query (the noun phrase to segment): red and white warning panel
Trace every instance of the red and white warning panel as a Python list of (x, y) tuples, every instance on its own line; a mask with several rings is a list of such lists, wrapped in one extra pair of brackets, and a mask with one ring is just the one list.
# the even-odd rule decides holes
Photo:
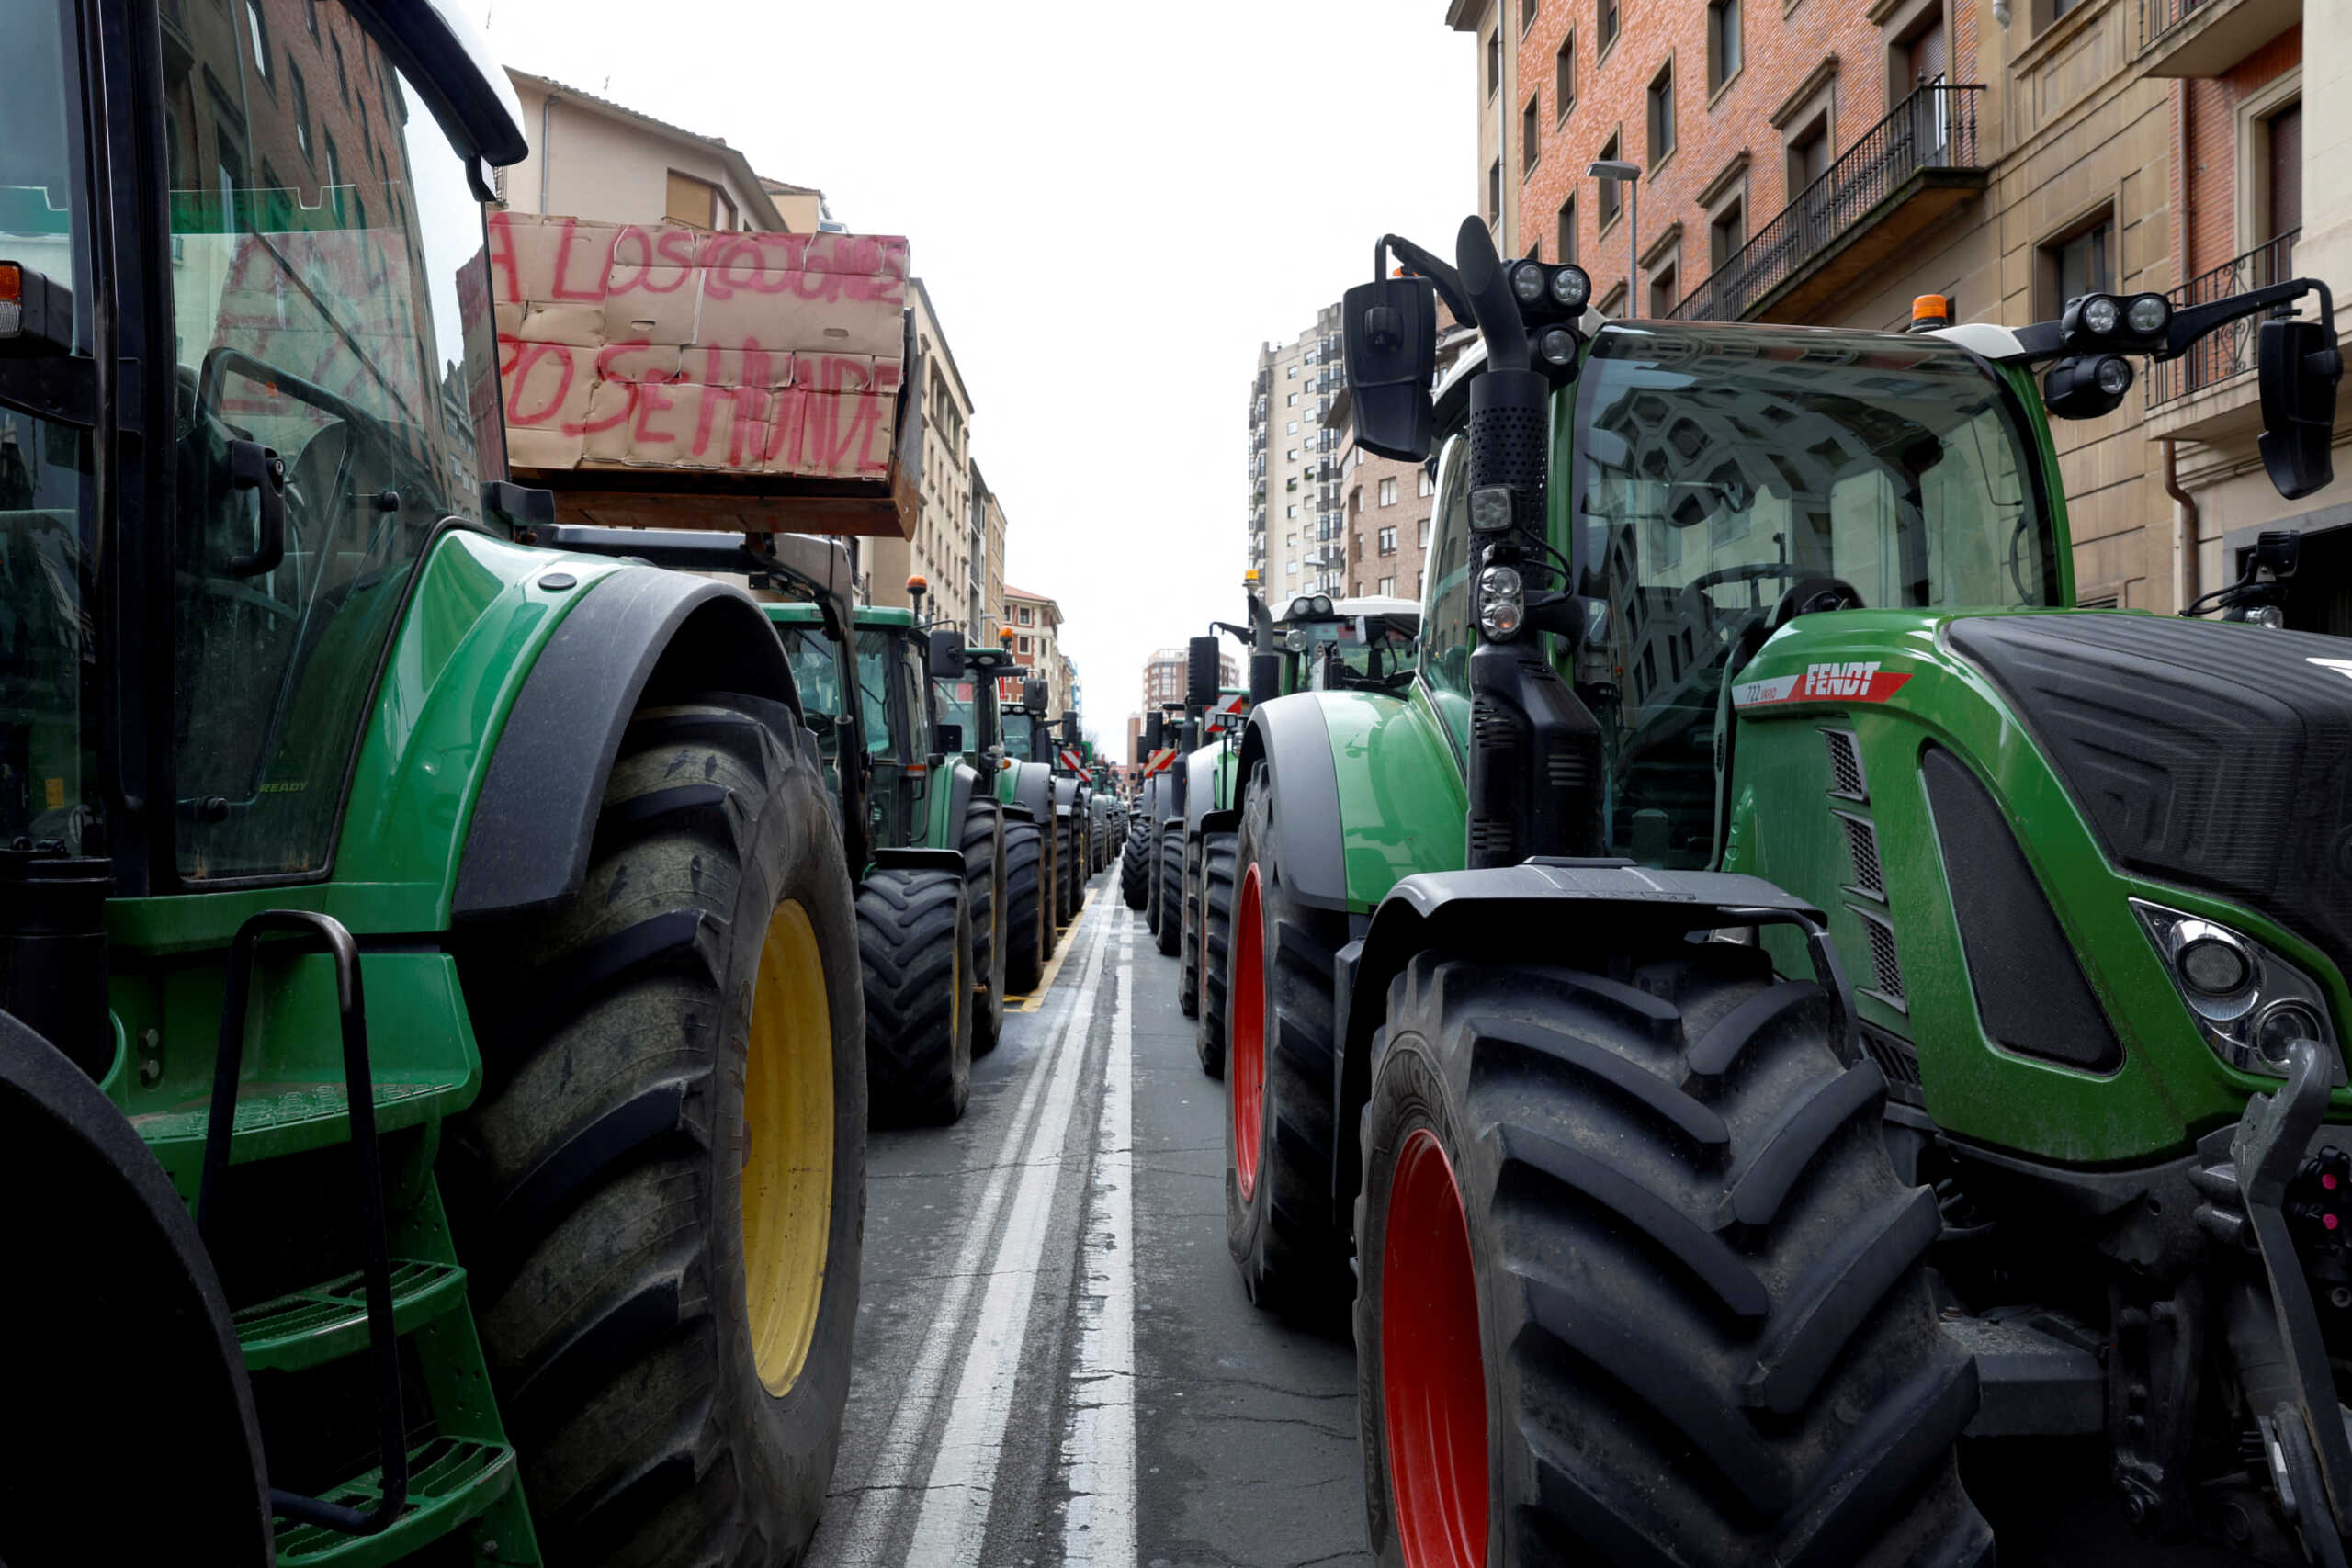
[(1144, 775), (1148, 777), (1164, 771), (1175, 761), (1178, 755), (1178, 748), (1167, 747), (1154, 752), (1144, 769)]
[(1804, 672), (1759, 679), (1736, 684), (1733, 692), (1734, 706), (1742, 709), (1788, 703), (1824, 702), (1886, 702), (1910, 680), (1910, 672), (1884, 671), (1877, 660), (1813, 664)]
[(1230, 694), (1223, 697), (1207, 710), (1206, 730), (1211, 734), (1239, 730), (1248, 706), (1248, 696), (1243, 694)]
[(1082, 771), (1085, 762), (1080, 750), (1065, 748), (1059, 750), (1060, 766), (1067, 771), (1075, 772)]

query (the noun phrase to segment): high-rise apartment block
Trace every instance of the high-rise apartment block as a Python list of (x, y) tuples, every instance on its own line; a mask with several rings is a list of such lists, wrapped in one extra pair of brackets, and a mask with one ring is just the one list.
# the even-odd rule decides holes
[(1346, 544), (1338, 471), (1338, 433), (1327, 423), (1335, 399), (1344, 388), (1339, 306), (1320, 309), (1312, 327), (1286, 344), (1262, 345), (1251, 393), (1249, 449), (1250, 521), (1245, 564), (1261, 571), (1269, 601), (1282, 601), (1300, 592), (1337, 592), (1345, 573)]

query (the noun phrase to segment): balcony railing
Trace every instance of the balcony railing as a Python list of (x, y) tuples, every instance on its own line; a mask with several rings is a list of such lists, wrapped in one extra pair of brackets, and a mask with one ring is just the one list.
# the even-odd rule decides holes
[[(2177, 359), (2150, 366), (2146, 403), (2152, 409), (2221, 383), (2255, 367), (2259, 316), (2241, 319), (2202, 337)], [(2297, 230), (2286, 232), (2258, 247), (2194, 278), (2167, 295), (2177, 308), (2209, 302), (2292, 278)]]
[(2211, 0), (2140, 0), (2140, 49), (2144, 51), (2165, 35), (2191, 18), (2210, 4)]
[(1983, 85), (1934, 83), (1919, 87), (1873, 127), (1712, 275), (1694, 288), (1668, 316), (1683, 321), (1736, 320), (1783, 284), (1924, 169), (1977, 169), (1976, 106)]

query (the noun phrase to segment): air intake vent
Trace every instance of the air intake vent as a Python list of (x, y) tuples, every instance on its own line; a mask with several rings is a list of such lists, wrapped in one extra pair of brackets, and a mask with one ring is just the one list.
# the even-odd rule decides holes
[(1828, 793), (1838, 797), (1860, 802), (1868, 799), (1865, 777), (1856, 738), (1850, 730), (1823, 729), (1822, 733), (1827, 747), (1831, 784)]
[(1907, 1041), (1867, 1023), (1858, 1026), (1865, 1051), (1880, 1068), (1886, 1080), (1891, 1099), (1915, 1105), (1923, 1104), (1923, 1085), (1917, 1049)]
[(1872, 983), (1864, 992), (1899, 1010), (1908, 1010), (1893, 927), (1881, 916), (1849, 903), (1847, 907), (1860, 919), (1867, 943)]
[(1851, 889), (1884, 902), (1885, 897), (1884, 882), (1872, 824), (1860, 817), (1842, 811), (1835, 814), (1845, 828), (1852, 871)]

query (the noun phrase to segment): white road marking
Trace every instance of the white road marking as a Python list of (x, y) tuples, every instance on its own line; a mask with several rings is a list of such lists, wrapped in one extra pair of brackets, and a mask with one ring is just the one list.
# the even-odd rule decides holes
[(1136, 1373), (1132, 1084), (1133, 920), (1125, 920), (1088, 1223), (1082, 1238), (1085, 1292), (1079, 1309), (1084, 1326), (1071, 1381), (1072, 1420), (1062, 1445), (1061, 1469), (1071, 1493), (1065, 1517), (1064, 1568), (1132, 1568), (1136, 1562)]
[[(1017, 1169), (1035, 1164), (1037, 1137), (1023, 1145), (1049, 1085), (1056, 1083), (1073, 1024), (1083, 1041), (1085, 1015), (1083, 999), (1074, 997), (1057, 1046), (1043, 1052), (1027, 1066), (1028, 1083), (996, 1149), (990, 1176), (966, 1221), (967, 1228), (919, 1355), (909, 1372), (888, 1430), (862, 1480), (859, 1498), (831, 1560), (843, 1568), (879, 1568), (893, 1562), (888, 1542), (933, 1418), (953, 1353), (967, 1341), (962, 1328)], [(1048, 1145), (1058, 1155), (1064, 1133), (1057, 1129)], [(1066, 1128), (1068, 1113), (1065, 1108), (1059, 1123)]]
[(905, 1562), (911, 1568), (958, 1568), (978, 1560), (1030, 1322), (1032, 1300), (1064, 1161), (1068, 1132), (1084, 1066), (1085, 1050), (1112, 920), (1099, 920), (1083, 965), (1083, 975), (1050, 1061), (1039, 1069), (1049, 1086), (1039, 1122), (1023, 1156), (1021, 1178), (1001, 1243), (989, 1265), (989, 1288), (967, 1342), (963, 1373), (947, 1415)]

